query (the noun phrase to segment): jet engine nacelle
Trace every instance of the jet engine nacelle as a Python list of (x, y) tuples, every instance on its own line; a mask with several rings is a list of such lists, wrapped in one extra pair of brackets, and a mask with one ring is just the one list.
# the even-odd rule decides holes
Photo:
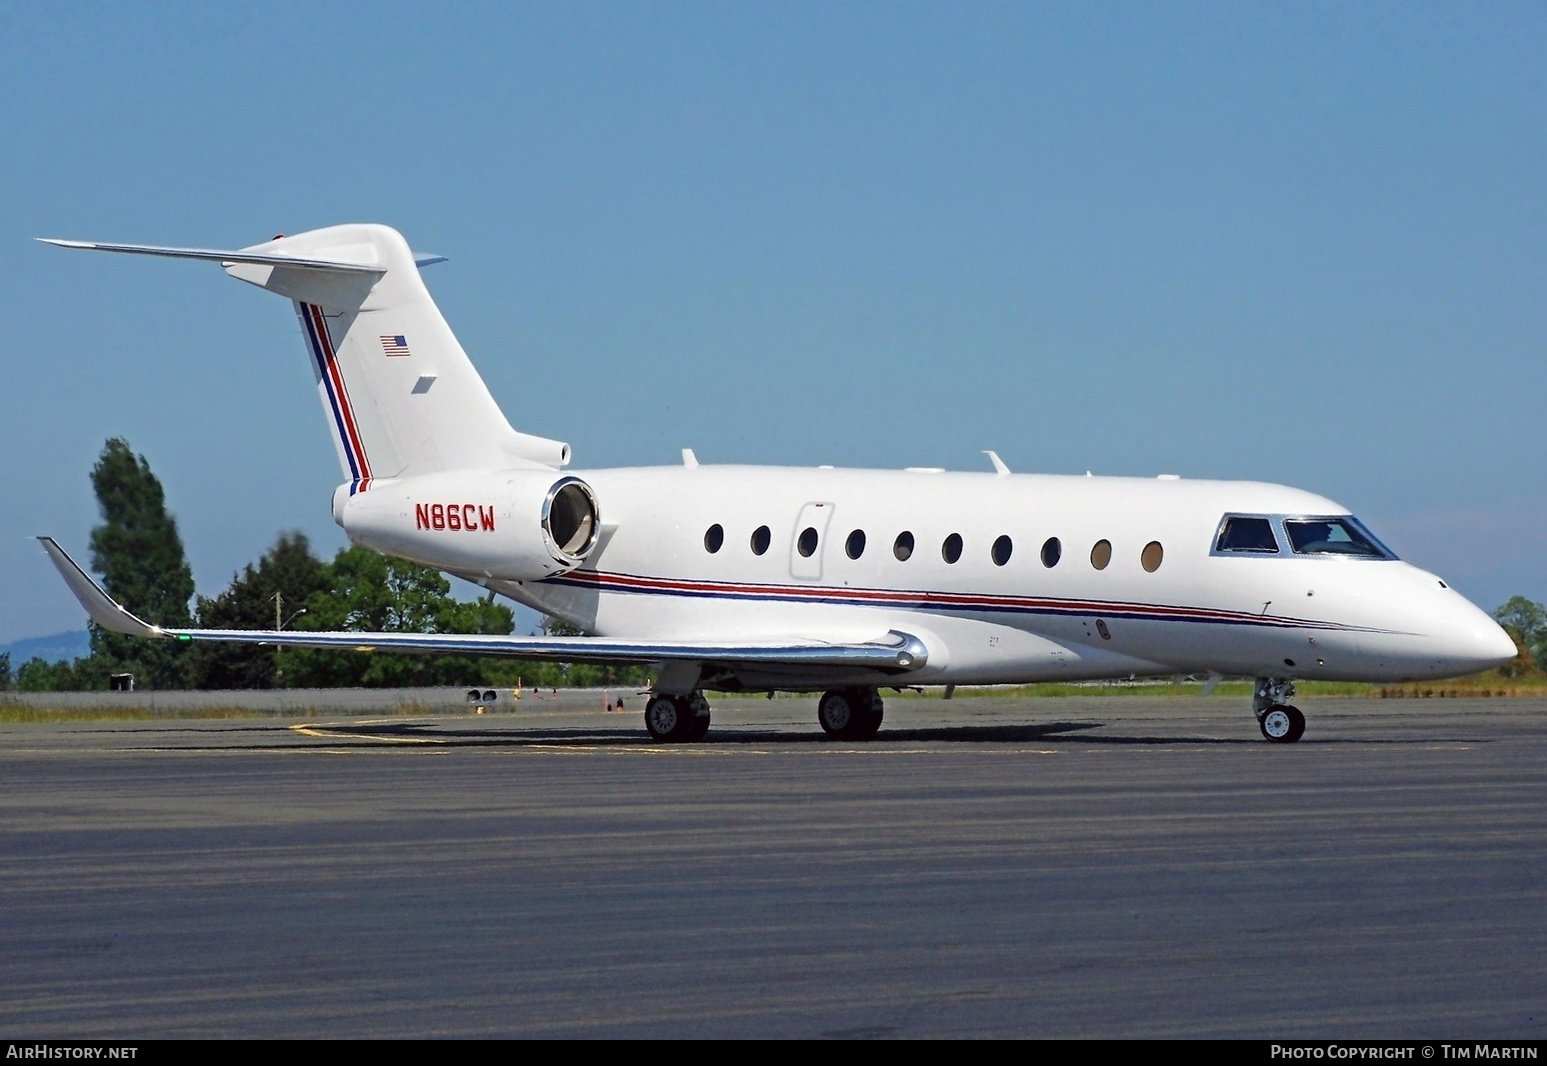
[(592, 489), (580, 479), (535, 469), (498, 472), (456, 472), (370, 482), (367, 489), (350, 495), (346, 484), (334, 493), (334, 516), (352, 542), (440, 569), (467, 575), (512, 580), (535, 580), (562, 574), (579, 567), (595, 547), (599, 530), (598, 506)]

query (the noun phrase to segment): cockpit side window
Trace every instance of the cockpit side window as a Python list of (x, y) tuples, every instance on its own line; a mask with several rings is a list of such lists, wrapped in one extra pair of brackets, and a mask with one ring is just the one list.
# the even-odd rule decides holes
[(1270, 521), (1264, 517), (1234, 516), (1225, 520), (1216, 544), (1216, 552), (1240, 553), (1277, 554), (1280, 549)]
[(1336, 555), (1383, 559), (1395, 557), (1361, 528), (1353, 518), (1334, 517), (1307, 519), (1285, 519), (1284, 526), (1294, 552), (1303, 555)]

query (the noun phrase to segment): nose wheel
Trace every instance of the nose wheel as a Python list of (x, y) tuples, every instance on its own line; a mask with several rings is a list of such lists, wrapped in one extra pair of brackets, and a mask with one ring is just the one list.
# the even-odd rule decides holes
[(1253, 709), (1263, 736), (1266, 740), (1276, 743), (1293, 743), (1299, 740), (1304, 733), (1306, 721), (1302, 712), (1287, 702), (1293, 697), (1295, 688), (1293, 679), (1273, 678), (1257, 678), (1253, 699)]
[(654, 695), (647, 703), (644, 716), (646, 728), (652, 738), (659, 742), (692, 742), (704, 739), (710, 726), (710, 706), (700, 692), (689, 696)]
[(1297, 708), (1285, 705), (1272, 707), (1261, 718), (1259, 723), (1262, 734), (1267, 741), (1279, 743), (1292, 743), (1299, 740), (1304, 732), (1306, 724), (1304, 714)]

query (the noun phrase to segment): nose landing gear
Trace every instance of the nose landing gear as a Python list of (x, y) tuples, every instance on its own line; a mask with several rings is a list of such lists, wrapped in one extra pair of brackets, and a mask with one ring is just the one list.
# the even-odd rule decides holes
[(1292, 743), (1298, 741), (1304, 733), (1306, 722), (1302, 712), (1287, 702), (1294, 696), (1294, 683), (1292, 679), (1272, 678), (1257, 678), (1253, 701), (1253, 710), (1264, 738), (1274, 743)]

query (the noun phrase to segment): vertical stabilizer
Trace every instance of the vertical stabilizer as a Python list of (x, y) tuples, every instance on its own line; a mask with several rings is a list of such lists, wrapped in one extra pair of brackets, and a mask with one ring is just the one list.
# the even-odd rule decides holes
[(242, 250), (250, 256), (291, 256), (311, 262), (334, 262), (354, 265), (352, 272), (260, 262), (227, 262), (225, 268), (230, 275), (292, 299), (311, 360), (324, 413), (333, 431), (341, 466), (354, 491), (368, 490), (371, 480), (455, 470), (533, 466), (562, 467), (569, 461), (568, 445), (513, 431), (429, 295), (411, 250), (400, 234), (386, 226), (361, 224), (323, 228)]
[(414, 255), (399, 232), (383, 225), (353, 224), (316, 230), (236, 250), (103, 243), (39, 238), (47, 243), (68, 248), (219, 262), (231, 276), (292, 299), (310, 355), (320, 396), (351, 493), (368, 489), (372, 480), (446, 471), (532, 467), (563, 468), (570, 459), (569, 445), (513, 430), (424, 287)]

